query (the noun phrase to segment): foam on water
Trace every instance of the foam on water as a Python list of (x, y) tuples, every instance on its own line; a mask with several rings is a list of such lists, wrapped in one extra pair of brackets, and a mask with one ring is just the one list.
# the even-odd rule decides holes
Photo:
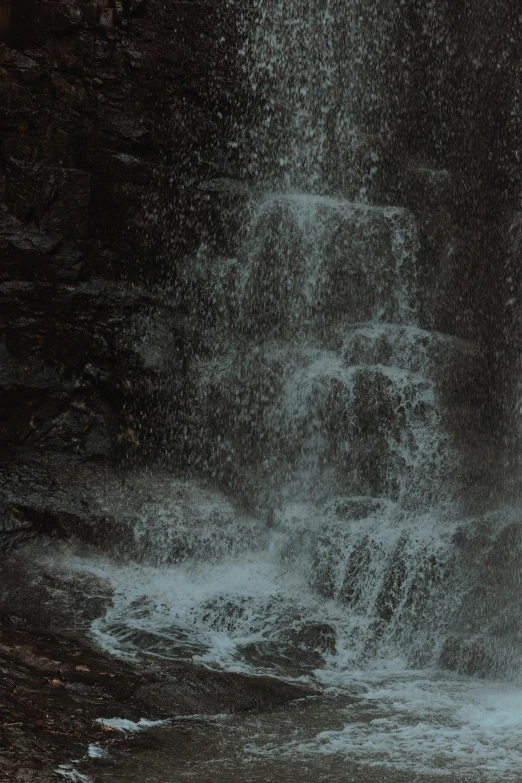
[[(452, 616), (440, 598), (442, 576), (451, 577), (451, 540), (456, 524), (449, 519), (445, 529), (434, 533), (432, 516), (408, 518), (393, 504), (364, 497), (330, 499), (321, 509), (312, 504), (288, 504), (264, 545), (255, 549), (206, 561), (190, 558), (176, 565), (128, 563), (118, 565), (105, 558), (88, 559), (70, 554), (67, 560), (68, 569), (90, 572), (110, 582), (115, 595), (106, 615), (93, 623), (93, 633), (101, 645), (117, 655), (192, 658), (235, 670), (254, 670), (242, 651), (253, 643), (279, 644), (286, 641), (289, 633), (310, 625), (328, 622), (336, 631), (336, 655), (323, 654), (331, 667), (340, 670), (377, 655), (394, 655), (407, 633), (415, 639), (416, 655), (428, 660), (438, 651), (433, 646), (435, 605), (448, 623)], [(260, 667), (284, 675), (284, 659)], [(61, 560), (47, 560), (47, 565), (60, 564)], [(444, 622), (437, 616), (439, 632)], [(349, 526), (343, 517), (352, 516)]]
[[(114, 591), (112, 606), (92, 624), (93, 636), (102, 647), (114, 654), (136, 658), (182, 658), (234, 672), (259, 673), (312, 683), (324, 694), (314, 705), (313, 720), (297, 711), (291, 712), (292, 734), (245, 725), (242, 736), (244, 758), (313, 764), (324, 755), (342, 767), (343, 760), (421, 774), (462, 775), (465, 780), (516, 781), (522, 757), (522, 692), (520, 688), (459, 677), (433, 668), (458, 601), (460, 570), (452, 571), (453, 540), (460, 523), (448, 514), (443, 526), (441, 515), (406, 515), (397, 504), (368, 497), (330, 498), (322, 509), (311, 503), (287, 505), (266, 541), (246, 554), (222, 555), (206, 562), (191, 558), (175, 565), (116, 564), (105, 558), (67, 555), (67, 568), (89, 572), (109, 581)], [(327, 624), (335, 630), (335, 650), (324, 648), (311, 664), (292, 664), (285, 652), (291, 633), (314, 624)], [(117, 727), (129, 730), (148, 726), (141, 722)], [(250, 648), (271, 653), (257, 658), (248, 653)], [(61, 557), (45, 562), (62, 566)], [(369, 554), (360, 558), (361, 546)], [(413, 668), (421, 660), (424, 668)], [(342, 516), (351, 515), (349, 524)]]
[(97, 743), (93, 743), (88, 746), (87, 754), (89, 758), (94, 759), (106, 758), (109, 754), (108, 749), (102, 746)]
[[(518, 687), (455, 676), (437, 669), (413, 670), (403, 655), (404, 646), (388, 637), (382, 645), (368, 647), (363, 638), (370, 639), (373, 619), (366, 609), (348, 612), (336, 601), (320, 599), (309, 587), (304, 573), (277, 560), (281, 549), (273, 542), (271, 552), (246, 559), (205, 566), (185, 565), (162, 568), (133, 564), (117, 566), (105, 559), (69, 557), (69, 566), (110, 580), (115, 592), (113, 606), (92, 625), (93, 636), (102, 647), (118, 655), (187, 658), (205, 665), (238, 672), (265, 673), (312, 683), (324, 693), (323, 700), (314, 701), (313, 721), (300, 717), (299, 710), (291, 712), (292, 736), (268, 734), (261, 719), (254, 733), (245, 726), (242, 737), (245, 759), (258, 757), (304, 764), (320, 756), (424, 774), (472, 775), (471, 780), (519, 781), (522, 761), (522, 690)], [(303, 622), (327, 622), (336, 628), (337, 650), (324, 656), (322, 668), (293, 672), (280, 667), (254, 665), (240, 654), (247, 645), (280, 638), (280, 633)], [(105, 718), (102, 722), (124, 731), (133, 731), (160, 724), (148, 721), (131, 722)], [(379, 545), (392, 546), (404, 529), (381, 528)], [(427, 519), (424, 529), (425, 542), (431, 537)]]
[[(95, 721), (103, 726), (108, 726), (116, 731), (120, 731), (125, 733), (130, 732), (137, 732), (147, 728), (164, 725), (165, 721), (154, 721), (142, 718), (137, 722), (126, 719), (118, 718), (113, 718), (109, 719), (105, 718), (100, 718)], [(93, 756), (90, 749), (96, 747), (91, 745), (89, 748), (89, 755)], [(94, 757), (101, 757), (104, 753), (99, 753)]]
[(477, 779), (520, 780), (522, 764), (522, 690), (508, 685), (473, 681), (432, 672), (398, 671), (391, 677), (389, 671), (374, 672), (370, 669), (341, 677), (323, 672), (322, 682), (345, 686), (351, 682), (364, 683), (366, 689), (357, 701), (343, 710), (345, 725), (341, 730), (320, 732), (312, 742), (289, 744), (283, 752), (289, 755), (342, 754), (371, 766), (380, 765), (434, 774), (472, 773), (477, 775)]
[(75, 769), (73, 765), (68, 764), (66, 765), (61, 765), (55, 770), (56, 774), (57, 774), (66, 779), (72, 781), (72, 783), (92, 783), (92, 778), (84, 774), (79, 772)]
[(252, 669), (236, 657), (238, 645), (259, 640), (279, 625), (292, 621), (298, 612), (319, 613), (320, 605), (298, 575), (283, 571), (261, 554), (236, 561), (227, 561), (217, 564), (193, 564), (167, 568), (133, 564), (117, 566), (106, 559), (88, 559), (70, 556), (67, 562), (70, 568), (91, 573), (109, 580), (114, 591), (113, 604), (104, 617), (93, 622), (92, 632), (99, 644), (113, 654), (135, 657), (140, 654), (169, 658), (192, 658), (235, 670)]

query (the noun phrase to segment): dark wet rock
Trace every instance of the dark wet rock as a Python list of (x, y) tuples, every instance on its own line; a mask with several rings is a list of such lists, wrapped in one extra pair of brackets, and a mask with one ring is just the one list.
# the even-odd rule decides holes
[(455, 318), (452, 292), (459, 283), (455, 255), (461, 251), (461, 244), (464, 240), (462, 227), (458, 222), (455, 212), (460, 195), (460, 182), (453, 172), (445, 168), (436, 169), (432, 161), (413, 159), (405, 165), (401, 173), (401, 199), (415, 213), (419, 230), (419, 318), (424, 328), (447, 333), (452, 331), (447, 322)]
[[(4, 521), (4, 532), (0, 542), (6, 548), (17, 542), (21, 534), (25, 538), (38, 535), (46, 535), (62, 538), (76, 536), (87, 543), (98, 545), (114, 543), (117, 548), (125, 549), (132, 542), (132, 534), (122, 517), (118, 515), (118, 497), (123, 496), (125, 489), (124, 477), (108, 473), (103, 465), (90, 464), (80, 465), (74, 460), (58, 459), (52, 462), (34, 457), (22, 462), (17, 461), (0, 463), (0, 512)], [(107, 503), (105, 489), (109, 492), (113, 502)]]
[(26, 779), (15, 776), (24, 765), (30, 780), (45, 781), (45, 776), (66, 760), (84, 757), (89, 743), (133, 745), (134, 740), (122, 733), (106, 730), (97, 720), (116, 717), (138, 722), (141, 717), (159, 719), (192, 714), (231, 713), (274, 708), (313, 694), (312, 690), (266, 677), (253, 677), (210, 670), (181, 662), (165, 662), (156, 667), (142, 661), (136, 666), (124, 663), (95, 649), (85, 636), (88, 625), (111, 601), (111, 591), (106, 583), (91, 574), (79, 577), (33, 561), (28, 580), (26, 558), (33, 558), (36, 552), (27, 550), (22, 554), (1, 561), (2, 581), (0, 592), (0, 698), (2, 705), (2, 723), (0, 729), (0, 773), (8, 780)]
[[(307, 247), (299, 230), (297, 218), (290, 204), (277, 203), (264, 212), (254, 231), (254, 258), (248, 261), (251, 267), (244, 296), (245, 303), (244, 314), (240, 327), (243, 333), (258, 337), (269, 335), (279, 336), (290, 334), (300, 329), (303, 319), (311, 317), (303, 299), (303, 279), (306, 262)], [(248, 248), (249, 256), (253, 249)]]
[(405, 599), (405, 608), (411, 618), (412, 626), (415, 627), (425, 621), (428, 617), (426, 610), (429, 605), (430, 600), (436, 599), (438, 589), (442, 585), (444, 578), (451, 576), (452, 563), (447, 563), (436, 554), (427, 554), (419, 560), (414, 577), (409, 583)]
[[(41, 631), (60, 633), (71, 629), (76, 631), (87, 630), (93, 620), (103, 615), (111, 603), (112, 589), (108, 582), (92, 574), (69, 572), (39, 563), (36, 554), (45, 554), (41, 543), (37, 546), (23, 552), (0, 555), (0, 571), (2, 575), (0, 586), (0, 627), (20, 630)], [(53, 549), (47, 547), (49, 556)]]
[[(176, 337), (157, 343), (154, 350), (149, 346), (159, 331), (165, 332), (172, 321), (168, 308), (159, 309), (153, 295), (138, 287), (104, 280), (53, 285), (41, 282), (13, 281), (2, 284), (0, 294), (4, 316), (0, 323), (3, 340), (0, 344), (0, 398), (4, 401), (0, 429), (5, 446), (33, 445), (39, 450), (67, 451), (85, 457), (114, 457), (121, 449), (118, 437), (132, 425), (132, 413), (122, 414), (123, 407), (134, 402), (147, 406), (147, 400), (162, 400), (162, 380), (175, 371)], [(15, 396), (18, 400), (15, 416), (13, 412)]]
[(343, 357), (347, 364), (350, 366), (365, 364), (376, 364), (389, 365), (392, 354), (392, 348), (385, 334), (380, 334), (376, 339), (372, 336), (364, 333), (359, 333), (354, 336), (348, 347), (344, 352)]
[(517, 599), (522, 561), (522, 533), (519, 508), (505, 507), (500, 510), (469, 519), (455, 532), (453, 539), (455, 547), (452, 560), (444, 572), (444, 584), (450, 585), (454, 599), (448, 606), (448, 613), (445, 619), (446, 638), (440, 656), (441, 664), (455, 671), (483, 677), (512, 677), (521, 666), (520, 641), (522, 630)]
[(285, 704), (294, 699), (303, 698), (314, 693), (311, 689), (284, 682), (271, 677), (252, 676), (207, 670), (187, 665), (178, 667), (165, 675), (159, 682), (139, 687), (136, 692), (136, 697), (142, 704), (149, 705), (149, 711), (161, 718), (179, 714), (204, 714), (235, 713), (250, 710), (267, 710)]
[(355, 606), (361, 597), (364, 583), (364, 577), (371, 565), (372, 555), (370, 544), (368, 539), (364, 539), (355, 546), (348, 559), (345, 572), (339, 594), (339, 599), (344, 603)]
[(353, 497), (345, 497), (337, 498), (325, 504), (323, 511), (324, 516), (329, 516), (332, 514), (341, 520), (352, 521), (356, 521), (372, 517), (380, 513), (388, 507), (386, 500), (379, 498), (359, 496)]
[(376, 605), (377, 612), (380, 618), (386, 621), (390, 621), (403, 597), (404, 592), (403, 588), (408, 574), (408, 568), (407, 561), (404, 554), (404, 549), (406, 542), (403, 540), (398, 544), (391, 562), (389, 566), (380, 592), (377, 598)]
[[(341, 551), (339, 547), (330, 547), (320, 536), (315, 545), (312, 558), (312, 566), (310, 570), (309, 581), (310, 585), (318, 594), (324, 598), (332, 600), (336, 597), (338, 561)], [(328, 532), (327, 539), (329, 539)]]
[(0, 772), (9, 780), (19, 780), (18, 771), (24, 763), (30, 780), (45, 781), (45, 776), (66, 760), (83, 757), (89, 744), (133, 743), (133, 739), (122, 733), (106, 730), (97, 720), (117, 717), (137, 722), (144, 716), (154, 719), (193, 714), (210, 714), (274, 708), (311, 694), (311, 690), (273, 679), (215, 672), (185, 664), (167, 665), (162, 671), (143, 668), (138, 672), (132, 667), (95, 650), (79, 637), (5, 630), (0, 630), (0, 690), (3, 723), (0, 729)]
[(95, 719), (107, 716), (106, 710), (139, 721), (139, 710), (130, 706), (129, 698), (134, 682), (132, 672), (127, 668), (93, 651), (80, 641), (72, 638), (2, 629), (0, 633), (0, 663), (3, 673), (0, 679), (0, 691), (3, 723), (0, 734), (0, 771), (7, 780), (55, 781), (55, 768), (66, 760), (83, 756), (89, 743), (95, 742), (106, 743), (114, 738), (104, 731)]
[(34, 223), (43, 231), (59, 232), (67, 237), (85, 238), (88, 234), (88, 215), (91, 187), (91, 175), (88, 171), (22, 164), (13, 160), (6, 169), (5, 202), (12, 215), (23, 224)]
[[(284, 485), (292, 474), (315, 461), (325, 474), (322, 496), (327, 497), (331, 486), (331, 493), (404, 500), (406, 485), (422, 480), (420, 464), (426, 476), (427, 460), (431, 459), (429, 474), (435, 479), (446, 466), (447, 449), (442, 453), (427, 453), (432, 440), (438, 437), (440, 417), (432, 383), (429, 350), (431, 343), (445, 339), (411, 327), (360, 325), (355, 329), (348, 328), (347, 342), (357, 333), (367, 332), (375, 344), (375, 333), (389, 333), (388, 347), (396, 352), (390, 369), (383, 365), (359, 365), (346, 372), (339, 372), (340, 357), (336, 354), (309, 347), (281, 342), (260, 346), (253, 343), (233, 348), (199, 366), (199, 374), (194, 378), (195, 406), (205, 429), (198, 431), (193, 453), (203, 471), (231, 491), (254, 495), (256, 490), (250, 482), (251, 472), (260, 484), (271, 474), (273, 485)], [(354, 507), (354, 518), (364, 512)]]
[(240, 657), (257, 668), (273, 670), (279, 673), (290, 674), (306, 672), (324, 667), (324, 659), (321, 653), (314, 650), (301, 648), (284, 641), (275, 641), (265, 640), (240, 647), (238, 651)]
[(291, 634), (291, 638), (296, 645), (308, 650), (318, 651), (322, 653), (336, 654), (336, 632), (332, 625), (325, 623), (312, 623), (305, 626)]
[[(234, 66), (233, 31), (227, 13), (210, 3), (114, 2), (4, 0), (0, 28), (0, 127), (2, 134), (0, 192), (0, 303), (4, 318), (0, 323), (1, 360), (0, 365), (0, 448), (32, 444), (38, 449), (72, 453), (93, 459), (137, 459), (157, 447), (149, 421), (160, 415), (170, 419), (175, 432), (182, 407), (179, 392), (168, 399), (162, 388), (168, 376), (173, 390), (185, 356), (192, 351), (191, 326), (173, 314), (164, 285), (159, 293), (143, 288), (157, 281), (168, 282), (173, 292), (178, 270), (200, 243), (201, 224), (212, 214), (218, 232), (221, 202), (245, 197), (226, 188), (232, 169), (226, 157), (226, 142), (216, 145), (216, 125), (226, 124)], [(168, 239), (176, 222), (176, 243)]]
[(325, 250), (330, 261), (323, 304), (326, 319), (335, 320), (342, 315), (352, 322), (372, 320), (379, 309), (379, 318), (393, 322), (399, 322), (402, 315), (396, 293), (401, 284), (408, 293), (413, 277), (413, 264), (417, 242), (414, 224), (409, 215), (403, 215), (401, 220), (404, 230), (404, 258), (399, 261), (393, 237), (394, 221), (385, 212), (369, 211), (367, 213), (355, 214), (354, 218), (340, 222)]
[(256, 666), (264, 668), (268, 668), (285, 673), (322, 668), (325, 664), (325, 655), (336, 653), (336, 632), (332, 625), (325, 623), (309, 623), (297, 629), (288, 629), (280, 633), (277, 639), (267, 639), (240, 647), (239, 652), (240, 656)]
[(449, 638), (445, 642), (439, 658), (439, 664), (448, 669), (465, 675), (484, 678), (493, 676), (499, 668), (498, 663), (495, 658), (495, 651), (491, 649), (488, 639), (474, 638), (463, 639), (455, 638)]
[[(321, 412), (324, 417), (330, 452), (329, 457), (341, 475), (345, 475), (355, 491), (372, 496), (382, 495), (393, 499), (397, 497), (401, 472), (403, 466), (398, 445), (406, 420), (406, 410), (397, 387), (380, 369), (363, 368), (356, 371), (353, 382), (349, 384), (332, 379), (329, 392)], [(410, 395), (415, 399), (415, 388), (410, 388)]]
[(502, 472), (499, 443), (491, 432), (487, 411), (491, 404), (489, 371), (485, 364), (486, 356), (476, 343), (460, 339), (440, 336), (432, 341), (429, 351), (429, 361), (430, 373), (435, 383), (442, 414), (442, 421), (459, 452), (459, 479), (464, 495), (469, 503), (479, 507), (488, 501), (488, 495), (493, 494), (496, 486), (499, 496), (505, 483)]
[(19, 545), (29, 538), (41, 537), (67, 541), (73, 539), (118, 557), (129, 557), (155, 565), (165, 565), (189, 559), (215, 561), (247, 551), (263, 539), (264, 529), (253, 520), (243, 515), (218, 491), (196, 482), (174, 477), (168, 473), (118, 469), (100, 462), (79, 462), (73, 458), (57, 458), (51, 462), (44, 457), (36, 458), (32, 454), (24, 461), (0, 461), (0, 551)]
[[(252, 229), (251, 237), (242, 250), (248, 273), (243, 294), (245, 307), (237, 325), (241, 332), (257, 338), (276, 337), (307, 333), (312, 324), (325, 331), (338, 321), (354, 322), (372, 320), (379, 309), (379, 317), (399, 322), (404, 315), (396, 291), (403, 285), (408, 299), (416, 239), (414, 223), (409, 215), (399, 210), (392, 215), (383, 210), (351, 205), (348, 201), (313, 201), (307, 206), (283, 196), (269, 199), (261, 206), (260, 215)], [(398, 253), (394, 238), (400, 226), (403, 247)], [(321, 269), (312, 270), (309, 263), (318, 258), (322, 260)], [(315, 232), (303, 230), (303, 220), (316, 228)]]

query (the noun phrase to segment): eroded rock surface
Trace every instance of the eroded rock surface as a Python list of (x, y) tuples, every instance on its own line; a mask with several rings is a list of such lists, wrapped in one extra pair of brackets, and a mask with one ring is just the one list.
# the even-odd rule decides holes
[(177, 715), (230, 713), (276, 707), (311, 694), (310, 690), (274, 679), (216, 672), (181, 663), (157, 669), (140, 670), (139, 675), (129, 666), (94, 650), (79, 638), (42, 633), (0, 630), (0, 700), (2, 704), (2, 723), (0, 727), (0, 781), (55, 781), (54, 770), (72, 756), (79, 759), (86, 758), (88, 745), (111, 746), (114, 751), (123, 744), (140, 746), (140, 738), (113, 730), (99, 720), (117, 717), (137, 723), (145, 716), (149, 719), (166, 719)]
[[(167, 376), (174, 389), (182, 371), (191, 329), (170, 302), (165, 287), (155, 290), (154, 283), (174, 282), (181, 259), (195, 251), (201, 240), (201, 226), (222, 200), (222, 183), (235, 168), (227, 153), (226, 139), (234, 69), (234, 23), (219, 3), (146, 0), (123, 2), (84, 0), (3, 0), (0, 9), (0, 129), (3, 137), (0, 152), (0, 402), (0, 448), (25, 446), (88, 458), (132, 457), (146, 449), (147, 418), (166, 402), (161, 390)], [(165, 247), (165, 223), (176, 216), (176, 246)]]

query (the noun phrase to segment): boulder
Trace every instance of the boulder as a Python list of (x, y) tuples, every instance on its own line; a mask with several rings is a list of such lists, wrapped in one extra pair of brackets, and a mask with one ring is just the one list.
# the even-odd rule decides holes
[[(2, 576), (0, 588), (0, 627), (21, 630), (60, 633), (70, 630), (87, 632), (92, 621), (104, 615), (111, 603), (112, 589), (108, 582), (91, 574), (71, 572), (54, 568), (38, 562), (38, 556), (42, 554), (42, 545), (26, 548), (21, 552), (0, 555)], [(52, 547), (47, 546), (47, 554), (52, 555)]]
[(273, 669), (279, 672), (286, 673), (304, 671), (321, 668), (325, 666), (325, 655), (336, 653), (336, 632), (334, 627), (326, 623), (310, 623), (298, 628), (285, 629), (278, 634), (278, 638), (259, 641), (238, 648), (238, 652), (241, 657), (258, 667)]

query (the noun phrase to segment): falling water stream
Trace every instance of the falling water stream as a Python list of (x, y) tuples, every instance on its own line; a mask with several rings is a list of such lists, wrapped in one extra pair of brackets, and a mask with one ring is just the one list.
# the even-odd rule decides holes
[[(255, 182), (236, 258), (215, 260), (209, 283), (226, 302), (221, 320), (206, 336), (208, 350), (191, 364), (193, 476), (159, 476), (148, 501), (131, 521), (137, 551), (125, 562), (70, 552), (67, 567), (108, 578), (115, 592), (112, 607), (92, 624), (92, 636), (106, 651), (136, 660), (184, 659), (234, 672), (262, 673), (315, 686), (317, 695), (267, 714), (177, 719), (151, 730), (172, 753), (141, 753), (119, 769), (91, 772), (95, 780), (170, 783), (177, 781), (434, 781), (522, 781), (522, 711), (516, 607), (511, 599), (518, 583), (518, 564), (506, 557), (517, 511), (491, 511), (471, 520), (459, 500), (462, 457), (449, 423), (447, 387), (477, 352), (471, 343), (421, 328), (418, 317), (418, 239), (415, 218), (404, 208), (371, 204), (371, 184), (381, 164), (378, 134), (368, 134), (365, 121), (382, 113), (385, 62), (359, 16), (363, 1), (260, 0), (242, 54), (260, 115), (254, 131), (245, 132), (245, 169)], [(491, 575), (500, 557), (507, 576), (503, 586)], [(174, 739), (186, 729), (192, 732), (189, 745)], [(383, 39), (390, 19), (378, 10)]]

